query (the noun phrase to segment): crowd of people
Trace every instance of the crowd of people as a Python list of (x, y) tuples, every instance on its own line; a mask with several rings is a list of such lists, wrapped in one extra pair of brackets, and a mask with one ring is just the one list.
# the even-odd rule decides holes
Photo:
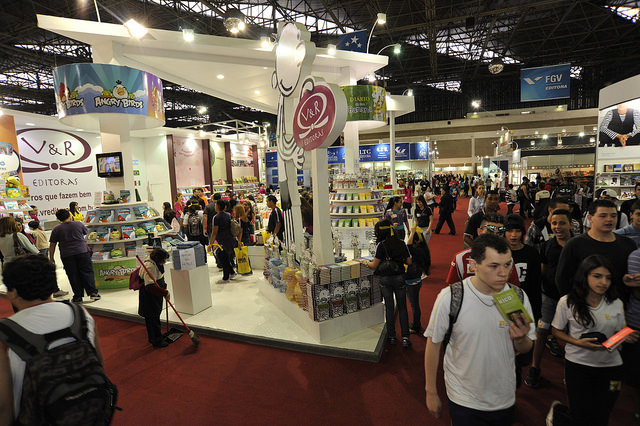
[[(485, 180), (450, 175), (436, 177), (430, 182), (424, 180), (399, 182), (405, 196), (389, 201), (385, 218), (375, 230), (380, 242), (392, 247), (396, 262), (410, 268), (415, 260), (403, 246), (404, 231), (419, 223), (431, 232), (437, 206), (439, 223), (433, 231), (438, 234), (444, 223), (448, 223), (451, 236), (457, 234), (451, 216), (456, 210), (455, 198), (470, 196), (461, 250), (452, 260), (446, 286), (437, 297), (424, 335), (427, 339), (425, 355), (426, 405), (433, 416), (440, 417), (442, 402), (436, 384), (440, 353), (444, 349), (444, 376), (450, 416), (454, 425), (509, 425), (513, 421), (516, 388), (523, 382), (534, 389), (545, 384), (542, 367), (543, 353), (548, 348), (551, 354), (565, 359), (565, 378), (568, 406), (555, 401), (550, 408), (546, 424), (565, 425), (606, 425), (623, 383), (633, 388), (637, 423), (640, 410), (640, 224), (640, 183), (636, 185), (634, 198), (619, 204), (615, 190), (600, 190), (591, 196), (590, 185), (577, 185), (570, 179), (537, 179), (535, 183), (524, 177), (516, 188), (496, 175)], [(405, 295), (410, 291), (409, 280), (390, 279), (384, 271), (389, 254), (379, 245), (373, 262), (366, 263), (373, 268), (384, 266), (380, 279), (389, 315), (393, 314), (393, 293), (397, 304), (403, 341), (408, 332)], [(532, 322), (524, 315), (512, 317), (508, 324), (494, 306), (494, 295), (516, 286), (521, 293), (523, 305)], [(635, 330), (618, 349), (607, 351), (602, 343), (627, 325)], [(395, 327), (387, 321), (388, 343), (396, 343)], [(506, 215), (499, 214), (503, 200), (507, 207)]]

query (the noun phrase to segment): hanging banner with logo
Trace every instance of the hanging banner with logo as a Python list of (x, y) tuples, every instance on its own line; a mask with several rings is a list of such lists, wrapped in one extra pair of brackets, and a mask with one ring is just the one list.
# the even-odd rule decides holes
[(346, 97), (347, 105), (347, 121), (371, 121), (386, 122), (386, 92), (384, 88), (370, 85), (356, 85), (354, 86), (343, 86), (342, 89)]
[(56, 103), (59, 117), (63, 122), (65, 117), (83, 114), (96, 113), (118, 113), (140, 115), (151, 117), (159, 121), (158, 125), (164, 124), (165, 117), (163, 99), (163, 92), (161, 80), (156, 76), (144, 71), (124, 66), (104, 64), (82, 63), (66, 65), (54, 69), (54, 82)]
[(17, 176), (23, 183), (23, 179), (19, 154), (19, 146), (16, 136), (16, 132), (14, 118), (13, 116), (4, 114), (5, 115), (0, 116), (0, 175), (8, 174), (10, 176)]
[(294, 113), (293, 133), (294, 139), (297, 145), (307, 151), (329, 146), (339, 137), (345, 126), (347, 115), (347, 106), (345, 96), (337, 85), (329, 84), (317, 77), (311, 77), (305, 80), (302, 95)]
[(562, 64), (560, 65), (521, 69), (521, 102), (565, 98), (570, 97), (570, 78), (571, 64)]
[(94, 208), (94, 192), (105, 190), (105, 179), (97, 177), (95, 170), (95, 154), (101, 152), (101, 143), (96, 134), (81, 132), (71, 132), (47, 128), (28, 127), (16, 130), (24, 178), (23, 183), (29, 187), (31, 196), (29, 203), (38, 207), (40, 220), (55, 220), (55, 212), (61, 208), (68, 208), (71, 201), (78, 202), (81, 213)]
[(339, 146), (341, 147), (332, 147), (328, 148), (327, 153), (328, 151), (328, 163), (331, 164), (340, 164), (345, 162), (345, 150), (344, 146)]
[(419, 142), (410, 144), (410, 160), (427, 160), (429, 159), (428, 155), (429, 151), (429, 142)]

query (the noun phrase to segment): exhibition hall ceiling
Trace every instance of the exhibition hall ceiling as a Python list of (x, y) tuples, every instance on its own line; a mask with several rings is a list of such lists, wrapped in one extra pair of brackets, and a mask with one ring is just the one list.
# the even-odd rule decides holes
[[(369, 52), (389, 56), (389, 64), (375, 73), (376, 84), (385, 86), (391, 93), (400, 94), (411, 87), (416, 97), (416, 112), (400, 119), (405, 122), (462, 118), (471, 109), (470, 100), (480, 98), (484, 109), (493, 110), (549, 105), (556, 101), (521, 103), (519, 99), (519, 71), (523, 68), (570, 63), (573, 71), (571, 99), (561, 101), (572, 109), (597, 107), (598, 90), (606, 85), (640, 73), (640, 26), (637, 1), (615, 0), (412, 0), (346, 0), (240, 1), (96, 0), (101, 21), (120, 24), (133, 17), (148, 27), (176, 31), (190, 28), (197, 34), (232, 36), (223, 23), (231, 8), (244, 13), (247, 28), (236, 37), (256, 40), (277, 33), (277, 21), (298, 21), (308, 26), (313, 40), (319, 48), (338, 43), (339, 35), (354, 31), (373, 31)], [(0, 102), (10, 108), (45, 114), (55, 114), (52, 74), (54, 66), (93, 60), (89, 45), (37, 28), (36, 13), (92, 21), (98, 20), (93, 0), (3, 0), (0, 12)], [(176, 127), (234, 119), (249, 121), (276, 121), (272, 115), (235, 104), (165, 81), (167, 125)], [(488, 65), (493, 61), (504, 63), (504, 70), (497, 75), (490, 74)], [(398, 56), (387, 45), (401, 43), (402, 51)], [(378, 13), (386, 13), (386, 24), (375, 24)], [(198, 114), (198, 106), (207, 106), (206, 114)]]

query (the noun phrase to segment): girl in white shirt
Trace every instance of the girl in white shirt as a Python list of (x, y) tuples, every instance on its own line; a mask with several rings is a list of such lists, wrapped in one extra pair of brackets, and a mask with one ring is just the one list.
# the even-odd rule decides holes
[[(562, 297), (559, 301), (552, 324), (552, 333), (559, 340), (566, 342), (565, 355), (565, 377), (571, 425), (606, 425), (622, 385), (622, 359), (618, 350), (609, 352), (602, 346), (603, 342), (625, 326), (623, 303), (617, 298), (611, 279), (613, 267), (608, 259), (599, 255), (592, 255), (583, 260), (576, 274), (574, 285), (569, 294)], [(636, 332), (632, 340), (638, 337)]]

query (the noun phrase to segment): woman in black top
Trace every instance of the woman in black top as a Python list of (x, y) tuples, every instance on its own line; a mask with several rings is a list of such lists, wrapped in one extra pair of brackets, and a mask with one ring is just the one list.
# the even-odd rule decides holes
[(416, 198), (416, 206), (414, 211), (414, 215), (416, 219), (418, 227), (420, 227), (422, 230), (425, 243), (428, 243), (431, 236), (431, 232), (433, 221), (433, 212), (425, 200), (424, 196), (421, 195)]
[(406, 283), (404, 279), (405, 264), (411, 265), (412, 261), (406, 244), (398, 238), (390, 221), (385, 219), (376, 223), (374, 232), (376, 237), (377, 245), (375, 257), (371, 262), (364, 260), (363, 263), (372, 269), (376, 270), (375, 274), (378, 275), (385, 306), (386, 327), (389, 344), (396, 344), (394, 296), (398, 306), (398, 312), (400, 320), (402, 341), (402, 346), (406, 348), (411, 346), (406, 297)]

